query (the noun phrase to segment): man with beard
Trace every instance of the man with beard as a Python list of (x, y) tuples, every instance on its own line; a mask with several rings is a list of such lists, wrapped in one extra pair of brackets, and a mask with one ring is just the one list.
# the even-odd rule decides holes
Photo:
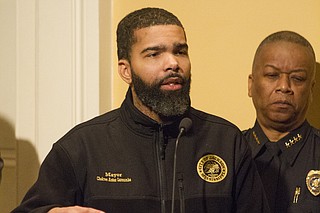
[(314, 50), (309, 42), (299, 34), (289, 31), (282, 31), (271, 34), (263, 40), (257, 49), (254, 59), (252, 72), (249, 76), (248, 85), (248, 93), (252, 100), (256, 110), (257, 119), (253, 128), (244, 132), (252, 149), (253, 157), (256, 162), (267, 196), (271, 210), (278, 213), (289, 212), (320, 212), (320, 132), (309, 124), (306, 118), (306, 113), (312, 98), (312, 93), (315, 82), (316, 62)]
[[(252, 159), (249, 147), (244, 141), (241, 131), (234, 125), (223, 119), (197, 110), (191, 107), (189, 94), (191, 77), (191, 67), (184, 28), (176, 16), (165, 10), (157, 8), (144, 8), (129, 14), (119, 23), (117, 31), (118, 59), (118, 73), (129, 86), (126, 97), (120, 108), (77, 126), (56, 143), (43, 163), (36, 183), (29, 191), (20, 205), (14, 212), (102, 212), (141, 213), (194, 212), (200, 213), (209, 212), (268, 212), (268, 208), (260, 179)], [(180, 139), (180, 145), (176, 147), (180, 133), (184, 134)]]

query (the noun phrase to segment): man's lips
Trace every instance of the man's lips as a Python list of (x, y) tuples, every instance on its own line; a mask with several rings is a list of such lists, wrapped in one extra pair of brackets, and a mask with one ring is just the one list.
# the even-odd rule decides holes
[(179, 77), (172, 77), (168, 78), (164, 80), (163, 79), (162, 85), (169, 84), (182, 84), (183, 82), (183, 80)]
[(162, 89), (169, 90), (177, 90), (182, 88), (183, 81), (184, 80), (178, 77), (171, 77), (166, 79), (162, 82), (161, 87)]
[(283, 100), (278, 100), (280, 101), (276, 101), (271, 104), (280, 108), (287, 108), (292, 106), (292, 105), (289, 101)]

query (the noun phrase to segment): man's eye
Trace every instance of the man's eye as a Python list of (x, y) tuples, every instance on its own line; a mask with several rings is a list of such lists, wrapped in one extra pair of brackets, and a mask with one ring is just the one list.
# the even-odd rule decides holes
[(152, 58), (157, 56), (160, 54), (157, 52), (153, 52), (148, 54), (145, 56)]
[(176, 54), (179, 55), (188, 55), (188, 51), (186, 50), (179, 50), (179, 52), (178, 50)]
[(293, 76), (291, 77), (294, 81), (301, 82), (305, 81), (305, 78), (301, 76)]
[(277, 78), (279, 75), (276, 73), (268, 73), (267, 72), (266, 77), (270, 78), (274, 79), (272, 78)]

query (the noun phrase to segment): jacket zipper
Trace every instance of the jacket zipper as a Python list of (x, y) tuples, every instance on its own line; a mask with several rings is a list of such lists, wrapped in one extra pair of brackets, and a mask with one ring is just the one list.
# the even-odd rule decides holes
[(179, 190), (180, 206), (180, 213), (185, 213), (185, 205), (184, 190), (183, 181), (183, 177), (182, 173), (178, 173), (178, 184)]
[(161, 204), (161, 213), (165, 213), (166, 211), (166, 206), (165, 197), (166, 199), (165, 176), (164, 162), (165, 154), (163, 136), (163, 129), (162, 124), (159, 128), (158, 135), (156, 139), (156, 149), (158, 165), (159, 181), (160, 194)]

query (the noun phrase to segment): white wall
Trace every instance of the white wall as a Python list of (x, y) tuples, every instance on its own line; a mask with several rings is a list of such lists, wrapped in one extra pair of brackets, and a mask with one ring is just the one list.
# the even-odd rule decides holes
[[(0, 186), (0, 205), (12, 206), (16, 203), (17, 199), (15, 192), (17, 188), (16, 173), (17, 173), (16, 164), (16, 141), (14, 131), (16, 120), (16, 101), (15, 97), (17, 84), (16, 81), (16, 45), (15, 41), (16, 29), (16, 2), (8, 0), (0, 0), (0, 150), (2, 158), (5, 160), (5, 166), (2, 177), (2, 182)], [(8, 212), (6, 206), (0, 206), (1, 212)], [(10, 195), (10, 200), (5, 198)]]
[(2, 182), (0, 186), (0, 212), (8, 212), (15, 207), (37, 176), (39, 166), (51, 148), (52, 144), (76, 124), (99, 114), (99, 0), (0, 0), (0, 108), (0, 149), (5, 165)]

